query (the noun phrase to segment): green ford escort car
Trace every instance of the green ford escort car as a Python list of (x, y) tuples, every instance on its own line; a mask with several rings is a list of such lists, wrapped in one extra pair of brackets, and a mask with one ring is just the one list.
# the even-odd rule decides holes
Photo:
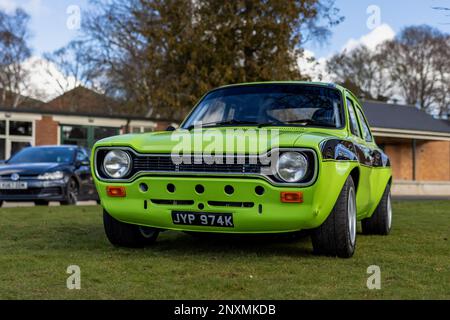
[(358, 99), (348, 90), (335, 84), (298, 82), (243, 83), (222, 87), (211, 91), (202, 98), (178, 129), (171, 127), (168, 131), (110, 137), (96, 143), (92, 153), (92, 171), (104, 211), (104, 226), (107, 237), (113, 245), (133, 247), (154, 243), (160, 231), (173, 230), (193, 232), (255, 234), (268, 233), (286, 233), (308, 230), (311, 235), (314, 253), (342, 257), (351, 257), (355, 251), (357, 222), (361, 220), (363, 233), (386, 235), (390, 232), (392, 217), (390, 189), (391, 181), (391, 170), (388, 156), (376, 145)]

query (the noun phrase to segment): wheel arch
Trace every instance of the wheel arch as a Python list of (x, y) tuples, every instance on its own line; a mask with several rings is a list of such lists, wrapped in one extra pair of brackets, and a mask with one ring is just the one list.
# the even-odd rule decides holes
[(351, 176), (353, 180), (355, 188), (355, 190), (357, 193), (360, 179), (360, 171), (359, 166), (356, 166), (350, 171), (349, 176)]

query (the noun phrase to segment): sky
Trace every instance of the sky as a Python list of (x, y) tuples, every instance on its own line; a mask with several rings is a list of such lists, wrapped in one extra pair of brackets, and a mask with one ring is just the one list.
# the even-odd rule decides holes
[[(351, 49), (362, 43), (372, 47), (387, 39), (391, 39), (405, 27), (411, 25), (428, 24), (450, 34), (450, 12), (437, 11), (432, 7), (450, 7), (450, 0), (335, 0), (336, 7), (340, 8), (340, 12), (345, 18), (344, 22), (331, 29), (332, 33), (328, 41), (320, 43), (315, 42), (307, 43), (305, 47), (309, 56), (313, 56), (324, 64), (327, 58), (346, 48)], [(78, 23), (83, 20), (83, 14), (78, 15), (79, 10), (83, 11), (89, 9), (89, 0), (0, 0), (0, 9), (11, 13), (17, 6), (25, 9), (31, 16), (31, 23), (30, 28), (32, 32), (31, 45), (33, 49), (34, 58), (39, 59), (43, 53), (53, 51), (60, 48), (76, 37), (78, 33), (77, 28)]]
[[(437, 6), (445, 6), (450, 7), (450, 0), (336, 0), (336, 6), (341, 10), (341, 14), (345, 17), (345, 21), (332, 29), (332, 37), (325, 43), (310, 43), (305, 47), (319, 58), (328, 56), (341, 50), (350, 39), (358, 40), (365, 35), (371, 32), (374, 25), (367, 25), (367, 20), (373, 18), (373, 12), (379, 8), (379, 24), (386, 24), (397, 34), (404, 26), (416, 24), (429, 24), (445, 32), (450, 32), (450, 17), (443, 12), (431, 8)], [(32, 17), (31, 28), (33, 35), (31, 42), (35, 55), (40, 55), (44, 52), (55, 50), (63, 46), (77, 35), (77, 28), (68, 28), (67, 23), (73, 20), (74, 6), (78, 6), (82, 10), (88, 9), (89, 0), (0, 0), (0, 9), (10, 11), (17, 7), (23, 7)], [(370, 13), (366, 13), (369, 7)]]

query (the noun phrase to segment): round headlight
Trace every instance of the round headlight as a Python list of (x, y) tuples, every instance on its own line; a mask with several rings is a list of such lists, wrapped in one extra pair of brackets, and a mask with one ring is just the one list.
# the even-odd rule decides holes
[(278, 160), (276, 167), (277, 173), (279, 177), (286, 182), (292, 183), (300, 181), (306, 175), (308, 167), (308, 163), (306, 157), (302, 154), (298, 152), (286, 152), (282, 153)]
[(105, 172), (109, 177), (114, 178), (121, 178), (125, 176), (129, 171), (131, 167), (131, 159), (128, 153), (124, 151), (120, 150), (112, 150), (107, 153), (103, 161), (103, 167)]

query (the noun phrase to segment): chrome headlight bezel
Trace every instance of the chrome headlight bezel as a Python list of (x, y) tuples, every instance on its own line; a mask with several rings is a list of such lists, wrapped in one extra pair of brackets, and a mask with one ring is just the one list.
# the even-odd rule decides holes
[(275, 168), (276, 170), (276, 175), (278, 179), (286, 183), (297, 183), (301, 181), (308, 175), (308, 171), (309, 167), (308, 162), (308, 157), (301, 152), (297, 151), (287, 151), (280, 154), (277, 160)]
[[(119, 149), (112, 149), (106, 153), (103, 159), (102, 164), (102, 170), (107, 177), (113, 179), (120, 179), (125, 177), (131, 171), (132, 165), (132, 160), (130, 155), (127, 151)], [(109, 168), (108, 170), (107, 166), (110, 166), (115, 159), (116, 163), (121, 167), (119, 169)], [(110, 162), (109, 164), (106, 162)]]

